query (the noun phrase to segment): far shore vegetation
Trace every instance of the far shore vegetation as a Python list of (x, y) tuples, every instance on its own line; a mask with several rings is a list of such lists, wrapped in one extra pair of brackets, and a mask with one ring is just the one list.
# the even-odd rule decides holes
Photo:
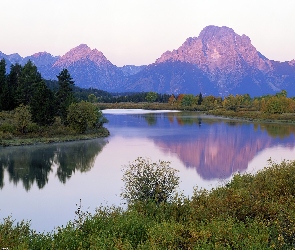
[[(240, 95), (230, 95), (226, 97), (204, 96), (201, 93), (195, 96), (191, 94), (168, 95), (162, 95), (152, 92), (142, 93), (143, 97), (139, 98), (138, 99), (139, 93), (135, 93), (129, 97), (119, 98), (115, 101), (117, 97), (113, 97), (112, 102), (99, 102), (99, 98), (97, 105), (100, 109), (139, 109), (162, 110), (198, 111), (203, 114), (225, 117), (226, 118), (240, 119), (250, 121), (295, 123), (295, 98), (289, 98), (286, 91), (283, 90), (273, 95), (269, 95), (251, 98), (248, 94)], [(152, 100), (147, 96), (153, 93), (154, 98)]]

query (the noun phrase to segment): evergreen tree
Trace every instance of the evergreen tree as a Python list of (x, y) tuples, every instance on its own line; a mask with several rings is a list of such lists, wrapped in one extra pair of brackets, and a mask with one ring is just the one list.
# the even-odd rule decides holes
[(199, 96), (198, 97), (198, 105), (201, 105), (203, 101), (202, 93), (200, 92)]
[(10, 107), (13, 105), (10, 103), (13, 101), (13, 97), (11, 93), (11, 89), (10, 89), (8, 81), (6, 81), (3, 86), (2, 91), (2, 98), (0, 95), (0, 109), (8, 111), (14, 109)]
[(52, 91), (47, 87), (44, 81), (41, 81), (41, 82), (34, 84), (34, 88), (32, 96), (30, 103), (30, 108), (32, 116), (32, 121), (37, 123), (39, 125), (43, 126), (47, 125), (51, 125), (54, 121), (55, 110), (54, 101), (54, 95)]
[(7, 86), (6, 90), (7, 92), (5, 96), (6, 98), (5, 104), (7, 108), (5, 109), (8, 110), (12, 110), (16, 108), (17, 106), (16, 94), (16, 90), (18, 85), (20, 76), (22, 72), (22, 67), (20, 64), (16, 63), (15, 65), (11, 65), (10, 72), (8, 75), (7, 80)]
[(6, 84), (6, 63), (4, 59), (3, 58), (0, 62), (0, 112), (3, 108), (3, 105), (2, 105), (4, 101), (4, 87)]
[(36, 66), (29, 60), (24, 66), (22, 69), (19, 79), (16, 91), (17, 104), (20, 104), (29, 105), (33, 94), (34, 85), (40, 83), (42, 80), (41, 74), (38, 71)]
[(66, 124), (67, 120), (68, 109), (71, 103), (75, 102), (75, 99), (73, 94), (73, 90), (74, 82), (67, 69), (63, 69), (57, 77), (58, 79), (58, 83), (59, 87), (57, 92), (56, 95), (58, 110), (58, 114), (61, 118), (62, 123)]

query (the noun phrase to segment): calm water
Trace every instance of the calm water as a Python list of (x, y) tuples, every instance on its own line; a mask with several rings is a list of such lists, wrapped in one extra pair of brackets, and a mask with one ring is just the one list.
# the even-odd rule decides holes
[(31, 221), (32, 228), (38, 231), (52, 231), (55, 227), (63, 225), (75, 218), (76, 205), (82, 200), (83, 209), (92, 212), (100, 205), (120, 205), (122, 201), (119, 196), (123, 184), (121, 180), (122, 173), (121, 168), (140, 156), (150, 158), (156, 161), (160, 159), (170, 161), (172, 167), (179, 169), (181, 182), (180, 189), (186, 195), (191, 195), (194, 187), (205, 188), (209, 189), (225, 183), (237, 172), (255, 172), (267, 165), (267, 161), (270, 157), (274, 160), (279, 161), (283, 159), (295, 159), (295, 126), (288, 125), (244, 123), (204, 116), (200, 116), (196, 113), (174, 112), (151, 112), (140, 110), (104, 110), (105, 115), (109, 120), (107, 126), (111, 133), (110, 138), (87, 141), (34, 146), (1, 148), (0, 155), (0, 219), (11, 215), (17, 222), (23, 219)]

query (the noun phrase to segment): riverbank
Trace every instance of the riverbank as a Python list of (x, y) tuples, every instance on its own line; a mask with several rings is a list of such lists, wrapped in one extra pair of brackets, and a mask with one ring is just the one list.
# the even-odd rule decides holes
[(64, 142), (76, 141), (85, 140), (89, 140), (97, 138), (101, 138), (109, 136), (109, 132), (106, 128), (102, 128), (100, 129), (94, 133), (81, 134), (73, 135), (53, 136), (51, 137), (30, 137), (28, 138), (16, 137), (9, 139), (0, 139), (0, 146), (4, 147), (11, 146), (22, 146), (27, 145), (46, 144)]
[(93, 215), (84, 210), (81, 203), (76, 209), (76, 219), (50, 233), (39, 233), (31, 229), (29, 222), (22, 222), (16, 223), (9, 217), (0, 222), (0, 248), (11, 249), (290, 249), (294, 249), (295, 224), (294, 220), (295, 210), (295, 189), (294, 185), (295, 179), (295, 161), (285, 162), (279, 163), (271, 163), (268, 167), (254, 175), (249, 174), (235, 175), (231, 182), (210, 191), (204, 190), (196, 190), (191, 198), (184, 197), (180, 195), (168, 202), (159, 204), (151, 202), (143, 204), (139, 202), (129, 206), (125, 209), (118, 207), (99, 207)]
[[(254, 122), (277, 123), (295, 123), (295, 113), (269, 114), (259, 111), (243, 109), (236, 111), (230, 110), (226, 110), (220, 107), (215, 109), (210, 109), (206, 110), (203, 106), (185, 107), (176, 104), (162, 103), (138, 103), (127, 102), (123, 103), (96, 103), (97, 107), (101, 110), (108, 109), (134, 109), (157, 110), (168, 110), (191, 111), (198, 112), (202, 115), (210, 115), (227, 119)], [(81, 140), (85, 140), (103, 137), (107, 137), (109, 135), (109, 131), (105, 128), (89, 131), (83, 134), (78, 134), (67, 127), (61, 126), (60, 122), (56, 122), (53, 126), (45, 127), (39, 128), (41, 127), (31, 126), (28, 128), (30, 133), (20, 134), (21, 133), (14, 134), (15, 129), (12, 124), (7, 115), (4, 119), (8, 120), (4, 126), (0, 130), (0, 146), (16, 146), (53, 143)]]
[(88, 126), (83, 133), (78, 131), (71, 126), (62, 123), (60, 117), (56, 117), (53, 124), (45, 126), (41, 126), (33, 122), (29, 119), (24, 118), (20, 119), (16, 116), (15, 111), (2, 111), (0, 114), (0, 146), (6, 147), (7, 146), (18, 146), (39, 144), (43, 144), (63, 142), (81, 140), (85, 140), (109, 136), (109, 131), (105, 128), (103, 126), (104, 121), (96, 126)]
[(261, 111), (252, 110), (248, 110), (244, 108), (237, 110), (239, 111), (227, 110), (220, 107), (213, 109), (207, 109), (202, 106), (186, 107), (181, 106), (176, 104), (172, 105), (167, 103), (98, 103), (97, 105), (101, 110), (106, 109), (138, 109), (161, 110), (169, 110), (192, 111), (199, 112), (200, 114), (217, 116), (218, 117), (233, 119), (238, 120), (254, 122), (280, 123), (295, 123), (295, 113), (271, 114), (265, 113)]

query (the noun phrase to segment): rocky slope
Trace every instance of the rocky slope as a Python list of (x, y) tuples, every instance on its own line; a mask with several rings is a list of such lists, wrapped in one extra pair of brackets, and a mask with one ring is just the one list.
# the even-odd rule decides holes
[[(208, 26), (203, 29), (198, 37), (189, 38), (176, 50), (166, 52), (154, 63), (159, 66), (179, 62), (187, 63), (195, 67), (194, 72), (183, 70), (182, 75), (176, 73), (174, 75), (181, 79), (181, 83), (184, 79), (183, 75), (191, 79), (200, 76), (200, 72), (210, 80), (221, 95), (225, 95), (229, 93), (249, 93), (253, 95), (258, 95), (275, 92), (284, 89), (291, 91), (295, 94), (293, 81), (295, 80), (295, 65), (294, 61), (282, 63), (269, 60), (259, 52), (256, 49), (251, 43), (250, 38), (244, 35), (240, 36), (231, 29), (227, 27)], [(130, 84), (131, 88), (138, 85), (141, 79)], [(200, 85), (195, 81), (191, 81), (189, 85)], [(178, 88), (180, 92), (185, 92), (181, 84)], [(153, 85), (159, 85), (160, 81), (153, 80)], [(216, 92), (208, 90), (207, 95)], [(152, 71), (150, 74), (146, 73), (146, 75), (155, 75)], [(207, 84), (205, 79), (203, 85)], [(200, 92), (203, 89), (199, 88)], [(199, 87), (195, 86), (195, 89)]]
[(214, 95), (243, 94), (247, 93), (253, 96), (257, 96), (274, 93), (284, 89), (291, 95), (295, 95), (295, 60), (287, 62), (279, 62), (271, 60), (262, 55), (251, 43), (250, 37), (236, 34), (233, 29), (227, 27), (207, 26), (200, 33), (198, 37), (189, 38), (177, 49), (163, 53), (154, 63), (146, 66), (136, 66), (130, 65), (119, 67), (113, 65), (99, 50), (91, 49), (83, 43), (60, 57), (55, 57), (46, 52), (37, 53), (31, 56), (23, 58), (17, 54), (7, 55), (0, 52), (0, 58), (6, 58), (8, 71), (11, 64), (17, 62), (23, 64), (30, 59), (38, 68), (44, 78), (49, 79), (56, 79), (56, 75), (64, 68), (68, 69), (77, 86), (85, 88), (95, 88), (113, 92), (140, 91), (152, 91), (171, 94), (188, 93), (197, 94), (201, 92), (206, 95)]
[(85, 88), (97, 88), (108, 91), (119, 91), (122, 89), (122, 85), (124, 81), (124, 77), (123, 72), (110, 62), (103, 54), (103, 53), (95, 49), (91, 50), (87, 45), (82, 44), (77, 47), (72, 49), (60, 58), (53, 64), (51, 69), (53, 73), (59, 72), (64, 68), (68, 69), (75, 82), (77, 86)]

